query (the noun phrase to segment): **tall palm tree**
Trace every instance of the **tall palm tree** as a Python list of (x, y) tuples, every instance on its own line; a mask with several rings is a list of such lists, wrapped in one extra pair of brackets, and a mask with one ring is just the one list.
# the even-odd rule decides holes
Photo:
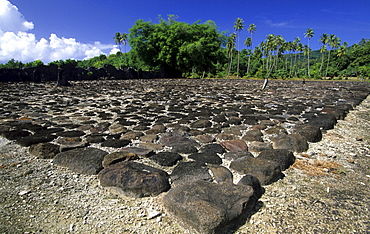
[(320, 49), (320, 51), (322, 55), (320, 68), (319, 72), (320, 76), (322, 73), (322, 69), (324, 61), (324, 58), (327, 46), (326, 45), (328, 42), (328, 34), (326, 33), (324, 33), (319, 40), (319, 41), (322, 45)]
[[(252, 37), (254, 33), (256, 30), (256, 25), (252, 23), (253, 24), (250, 24), (248, 28), (248, 32), (250, 33), (250, 49), (252, 49), (252, 45), (253, 41)], [(248, 59), (247, 74), (249, 73), (250, 67), (250, 59), (251, 55), (249, 55)]]
[(328, 52), (328, 60), (326, 70), (325, 77), (327, 77), (329, 64), (330, 62), (330, 55), (331, 49), (334, 49), (339, 47), (340, 43), (340, 39), (333, 34), (330, 34), (330, 35), (328, 39), (328, 43), (327, 43), (330, 47), (331, 48)]
[(307, 62), (308, 70), (308, 78), (310, 78), (310, 39), (314, 36), (314, 32), (312, 28), (308, 28), (310, 29), (307, 29), (306, 33), (304, 33), (305, 37), (309, 38), (308, 39), (308, 47), (307, 54), (308, 64)]
[(236, 34), (234, 33), (232, 33), (228, 39), (227, 43), (226, 44), (226, 45), (228, 52), (229, 57), (230, 61), (229, 59), (229, 64), (227, 74), (227, 76), (229, 76), (231, 69), (233, 57), (233, 54), (235, 46), (235, 42)]
[(124, 53), (126, 53), (126, 47), (127, 43), (128, 35), (127, 33), (123, 33), (122, 36), (121, 40), (122, 38), (122, 43), (124, 46)]
[(117, 32), (113, 38), (114, 42), (118, 45), (120, 51), (121, 51), (121, 47), (120, 46), (122, 43), (123, 39), (123, 35), (119, 32)]
[(244, 29), (244, 22), (242, 18), (237, 18), (234, 24), (234, 30), (237, 32), (238, 36), (238, 54), (237, 71), (237, 76), (239, 76), (240, 59), (240, 31)]

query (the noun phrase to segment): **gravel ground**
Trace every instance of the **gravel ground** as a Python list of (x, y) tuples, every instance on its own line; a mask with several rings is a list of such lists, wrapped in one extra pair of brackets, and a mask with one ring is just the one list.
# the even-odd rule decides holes
[[(370, 233), (369, 207), (370, 201), (370, 170), (369, 166), (370, 154), (370, 96), (343, 120), (339, 120), (335, 128), (326, 132), (320, 142), (311, 144), (308, 152), (297, 154), (297, 163), (284, 172), (285, 178), (265, 187), (266, 191), (255, 209), (254, 214), (234, 233)], [(100, 187), (96, 176), (81, 175), (53, 165), (50, 160), (38, 159), (28, 154), (28, 148), (24, 148), (4, 139), (0, 139), (0, 233), (190, 233), (183, 229), (163, 211), (160, 205), (160, 197), (136, 199), (112, 195)]]

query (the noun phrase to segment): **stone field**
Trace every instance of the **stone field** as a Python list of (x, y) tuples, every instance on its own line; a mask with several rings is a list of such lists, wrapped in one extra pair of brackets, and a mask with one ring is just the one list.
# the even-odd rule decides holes
[[(309, 162), (321, 152), (310, 153), (310, 146), (321, 142), (325, 134), (332, 129), (363, 101), (370, 94), (370, 84), (362, 82), (308, 81), (304, 83), (297, 81), (270, 81), (266, 89), (261, 90), (262, 80), (154, 79), (150, 80), (119, 80), (73, 81), (69, 87), (56, 87), (54, 83), (0, 83), (0, 135), (3, 139), (1, 145), (12, 144), (27, 150), (29, 155), (50, 165), (48, 171), (66, 169), (76, 177), (87, 176), (85, 188), (94, 180), (98, 182), (100, 190), (118, 199), (136, 201), (152, 198), (149, 205), (156, 208), (145, 216), (162, 223), (164, 217), (179, 226), (171, 231), (179, 230), (191, 233), (235, 233), (259, 210), (266, 189), (276, 183), (288, 180), (292, 166), (304, 172), (305, 162)], [(24, 170), (19, 164), (6, 161), (11, 152), (5, 151), (0, 153), (0, 181), (11, 184), (11, 178), (8, 170)], [(25, 233), (28, 229), (24, 227), (7, 227), (12, 222), (10, 212), (4, 211), (0, 218), (0, 231), (6, 233), (16, 232)], [(29, 185), (25, 188), (13, 188), (17, 196), (25, 196), (33, 192)], [(74, 223), (61, 232), (88, 233), (87, 229), (78, 229)], [(341, 176), (340, 167), (333, 166), (322, 173), (334, 173)], [(148, 224), (147, 228), (134, 230), (138, 233), (151, 233)], [(42, 231), (30, 228), (31, 233), (48, 232), (46, 225)], [(0, 204), (7, 208), (7, 196), (1, 198)], [(102, 232), (111, 233), (120, 233), (124, 230), (110, 229)], [(167, 229), (154, 229), (154, 233), (169, 233)], [(31, 176), (38, 170), (29, 170), (23, 177)], [(367, 141), (362, 134), (356, 141)], [(124, 231), (134, 231), (129, 225)]]

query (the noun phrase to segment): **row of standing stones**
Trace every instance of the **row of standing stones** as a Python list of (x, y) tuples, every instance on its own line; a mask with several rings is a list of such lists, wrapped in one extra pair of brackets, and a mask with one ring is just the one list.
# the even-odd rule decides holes
[(338, 119), (342, 119), (370, 93), (370, 87), (367, 83), (345, 82), (307, 82), (303, 85), (297, 82), (279, 81), (270, 82), (268, 88), (262, 91), (260, 81), (223, 80), (127, 80), (123, 81), (101, 81), (73, 82), (71, 87), (56, 88), (52, 83), (1, 83), (0, 135), (24, 147), (29, 147), (29, 153), (39, 158), (52, 159), (53, 164), (68, 168), (77, 173), (97, 175), (100, 185), (113, 193), (133, 197), (156, 196), (166, 191), (161, 201), (166, 212), (175, 218), (185, 228), (201, 233), (216, 233), (226, 229), (233, 230), (251, 214), (258, 200), (264, 192), (264, 186), (283, 178), (283, 172), (295, 162), (294, 152), (306, 152), (310, 142), (320, 142), (323, 131), (333, 128)]

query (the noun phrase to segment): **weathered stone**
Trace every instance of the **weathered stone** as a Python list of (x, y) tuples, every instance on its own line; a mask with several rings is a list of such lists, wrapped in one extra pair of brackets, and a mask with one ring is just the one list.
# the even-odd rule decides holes
[(112, 139), (108, 139), (102, 143), (101, 144), (102, 147), (106, 147), (119, 148), (124, 147), (130, 144), (131, 142), (132, 141), (128, 140)]
[(140, 141), (147, 142), (153, 142), (158, 139), (158, 135), (156, 134), (147, 134), (145, 135), (140, 137)]
[(211, 144), (204, 145), (202, 146), (199, 151), (202, 153), (215, 153), (222, 154), (226, 152), (224, 148), (219, 144), (215, 143)]
[(181, 221), (179, 224), (184, 224), (186, 229), (189, 229), (189, 227), (199, 233), (217, 233), (218, 230), (232, 221), (241, 215), (250, 199), (253, 194), (253, 189), (249, 186), (239, 186), (229, 183), (216, 184), (201, 180), (199, 180), (173, 188), (164, 196), (162, 202), (167, 212), (174, 216)]
[(145, 132), (148, 134), (153, 134), (164, 133), (166, 131), (166, 127), (163, 125), (157, 125), (159, 124), (155, 125)]
[(198, 120), (192, 123), (191, 126), (193, 128), (208, 128), (212, 126), (212, 124), (209, 120), (203, 119), (199, 119), (201, 120)]
[(264, 159), (260, 158), (254, 158), (244, 157), (238, 159), (231, 162), (230, 168), (240, 173), (253, 175), (260, 181), (262, 185), (270, 184), (274, 182), (283, 177), (283, 174), (281, 173), (280, 164), (274, 161)]
[(184, 145), (175, 145), (172, 150), (174, 152), (178, 153), (189, 154), (198, 152), (198, 150), (195, 146), (186, 144), (182, 144)]
[(126, 148), (122, 148), (121, 151), (129, 153), (133, 153), (139, 155), (137, 156), (145, 157), (149, 157), (153, 155), (154, 155), (154, 153), (152, 149), (143, 148), (137, 147), (124, 147)]
[(53, 141), (56, 137), (55, 135), (41, 135), (37, 133), (37, 134), (32, 135), (20, 138), (17, 139), (16, 142), (18, 144), (21, 146), (26, 147), (30, 146), (34, 144), (43, 143), (45, 143)]
[(31, 134), (30, 132), (21, 130), (12, 130), (10, 131), (6, 131), (1, 133), (1, 135), (9, 140), (14, 140), (24, 137), (30, 136)]
[(125, 133), (119, 138), (122, 140), (133, 140), (137, 139), (142, 136), (144, 135), (144, 133), (135, 131), (130, 131)]
[(251, 152), (247, 151), (236, 151), (232, 152), (228, 152), (224, 154), (224, 157), (225, 159), (230, 161), (238, 159), (244, 157), (254, 158), (253, 154)]
[(218, 165), (221, 164), (222, 164), (222, 160), (216, 153), (206, 152), (204, 153), (195, 153), (188, 156), (188, 158), (189, 158), (201, 163), (214, 164)]
[(308, 124), (313, 126), (318, 127), (322, 129), (327, 130), (334, 128), (334, 127), (337, 122), (337, 120), (334, 115), (330, 114), (323, 114), (308, 121)]
[(105, 141), (104, 136), (100, 134), (96, 135), (92, 135), (86, 136), (86, 141), (89, 143), (100, 143), (104, 141)]
[(254, 152), (259, 152), (267, 150), (272, 149), (272, 145), (270, 143), (266, 142), (265, 142), (254, 141), (249, 144), (249, 151)]
[(270, 149), (272, 150), (268, 150), (261, 152), (258, 156), (258, 158), (263, 159), (274, 161), (278, 163), (279, 163), (281, 171), (282, 170), (283, 171), (289, 168), (295, 161), (295, 157), (291, 151), (284, 149)]
[(211, 173), (210, 173), (213, 178), (213, 180), (217, 182), (218, 183), (233, 183), (233, 175), (231, 171), (225, 167), (222, 166), (212, 165), (207, 166), (209, 167)]
[(322, 133), (319, 127), (318, 126), (314, 126), (307, 124), (303, 124), (305, 125), (298, 125), (293, 128), (292, 132), (299, 134), (303, 136), (307, 139), (308, 142), (317, 142), (321, 141), (322, 137)]
[(195, 141), (186, 137), (177, 135), (165, 135), (160, 138), (159, 143), (164, 145), (172, 147), (176, 145), (182, 145), (186, 144), (195, 146), (199, 146), (199, 144)]
[(109, 153), (99, 149), (87, 147), (88, 148), (80, 148), (74, 149), (59, 153), (54, 157), (53, 162), (56, 165), (69, 168), (69, 169), (78, 173), (94, 175), (98, 173), (103, 168), (102, 163), (104, 156)]
[(285, 149), (296, 152), (304, 152), (308, 150), (308, 144), (306, 138), (298, 134), (290, 134), (288, 135), (281, 135), (274, 139), (273, 142), (273, 148), (276, 149)]
[(166, 172), (147, 165), (134, 162), (126, 161), (114, 164), (104, 169), (99, 173), (98, 177), (101, 186), (105, 187), (110, 190), (121, 195), (133, 197), (138, 197), (155, 196), (170, 189), (169, 178), (168, 174)]
[(172, 187), (173, 186), (177, 186), (182, 184), (186, 184), (192, 181), (198, 180), (202, 180), (211, 181), (213, 180), (210, 174), (209, 175), (209, 170), (207, 166), (203, 163), (202, 163), (195, 161), (191, 161), (193, 162), (180, 162), (173, 170), (171, 174)]
[(72, 149), (78, 148), (82, 148), (87, 146), (88, 144), (87, 142), (79, 137), (61, 137), (56, 141), (59, 145), (60, 143), (60, 150), (61, 152)]
[(212, 136), (207, 134), (203, 135), (200, 134), (195, 137), (200, 143), (210, 143), (214, 141), (216, 139)]
[(223, 132), (225, 133), (221, 133), (216, 136), (217, 139), (225, 141), (228, 140), (235, 140), (239, 138), (235, 135), (231, 133), (227, 133)]
[(124, 161), (134, 160), (139, 158), (137, 154), (128, 152), (118, 151), (119, 152), (115, 152), (105, 155), (105, 156), (102, 163), (103, 167), (105, 168), (113, 164)]
[(59, 150), (59, 146), (51, 143), (38, 143), (40, 144), (35, 144), (30, 146), (29, 151), (30, 154), (38, 158), (46, 159), (50, 159), (55, 157), (60, 151)]
[(224, 141), (219, 144), (228, 150), (231, 151), (248, 151), (248, 147), (244, 140), (231, 140), (229, 141)]
[(243, 140), (248, 141), (261, 141), (262, 143), (263, 139), (262, 140), (263, 133), (259, 130), (249, 130), (242, 138)]
[(265, 191), (265, 190), (261, 185), (260, 181), (255, 176), (251, 175), (246, 175), (242, 177), (237, 184), (238, 185), (245, 185), (250, 186), (252, 187), (254, 191), (253, 195), (257, 201), (261, 196), (262, 196)]
[(151, 160), (162, 166), (171, 166), (175, 165), (178, 161), (182, 160), (182, 156), (180, 154), (173, 152), (161, 152), (157, 154), (150, 157)]
[(109, 130), (112, 135), (126, 133), (128, 130), (124, 125), (120, 124), (116, 124), (109, 126)]
[(57, 132), (56, 134), (61, 137), (80, 137), (85, 135), (85, 132), (81, 131), (74, 130), (72, 131)]

